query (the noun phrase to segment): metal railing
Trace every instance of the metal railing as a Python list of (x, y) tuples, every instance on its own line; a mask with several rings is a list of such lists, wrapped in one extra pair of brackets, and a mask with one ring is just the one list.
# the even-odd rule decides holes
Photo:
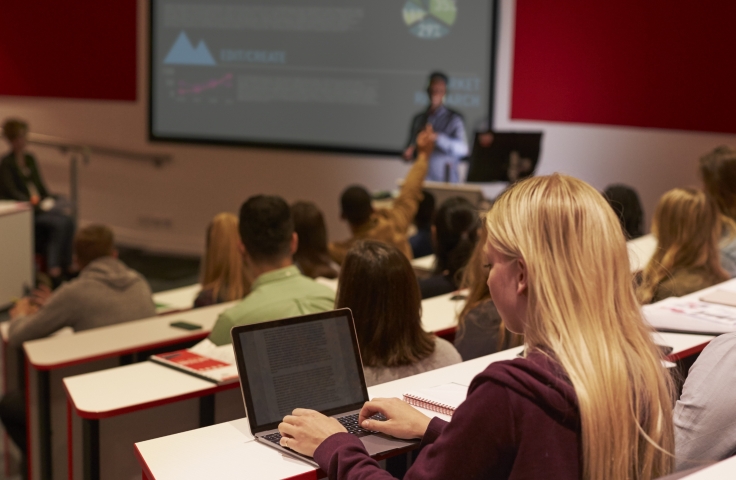
[(69, 197), (73, 216), (76, 222), (78, 213), (78, 177), (79, 159), (85, 165), (89, 163), (91, 156), (96, 155), (121, 158), (152, 163), (156, 167), (161, 167), (172, 160), (172, 155), (163, 153), (148, 153), (92, 144), (77, 143), (63, 138), (30, 132), (28, 136), (28, 144), (31, 145), (55, 149), (64, 155), (69, 155), (70, 192)]

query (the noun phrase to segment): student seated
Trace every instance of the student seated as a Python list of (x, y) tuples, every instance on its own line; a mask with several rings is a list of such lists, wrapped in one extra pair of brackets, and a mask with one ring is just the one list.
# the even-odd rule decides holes
[(422, 190), (423, 198), (419, 205), (416, 215), (413, 222), (417, 230), (415, 234), (408, 239), (411, 246), (412, 252), (414, 258), (419, 258), (433, 254), (432, 237), (431, 229), (434, 217), (435, 205), (435, 198), (433, 194), (427, 190)]
[(214, 217), (207, 230), (206, 245), (206, 252), (202, 268), (202, 275), (201, 282), (202, 288), (194, 302), (194, 308), (208, 306), (242, 299), (250, 289), (250, 283), (246, 277), (241, 255), (238, 246), (240, 242), (238, 231), (238, 219), (233, 213), (220, 213)]
[(728, 458), (736, 454), (736, 366), (736, 333), (729, 333), (718, 336), (702, 351), (694, 364), (690, 369), (674, 411), (676, 470), (683, 470)]
[(417, 141), (418, 154), (416, 160), (405, 179), (398, 197), (394, 199), (392, 207), (377, 210), (373, 209), (371, 196), (363, 186), (350, 186), (341, 195), (341, 217), (348, 222), (352, 235), (349, 239), (330, 243), (329, 248), (330, 254), (334, 261), (341, 265), (351, 246), (360, 239), (368, 239), (379, 240), (397, 247), (408, 259), (413, 258), (410, 245), (408, 241), (407, 232), (416, 213), (422, 197), (422, 185), (427, 172), (429, 156), (433, 150), (436, 136), (429, 128), (419, 134)]
[(487, 355), (518, 346), (523, 344), (523, 336), (510, 332), (505, 326), (498, 311), (490, 297), (490, 293), (486, 284), (487, 271), (484, 267), (485, 247), (487, 239), (486, 228), (480, 228), (478, 241), (471, 257), (463, 273), (461, 287), (469, 289), (465, 305), (458, 318), (458, 327), (454, 340), (454, 345), (462, 357), (464, 361)]
[[(487, 244), (488, 287), (506, 327), (525, 336), (526, 349), (522, 358), (492, 363), (470, 383), (467, 398), (455, 411), (450, 422), (428, 417), (399, 399), (374, 399), (363, 406), (359, 421), (363, 427), (402, 438), (422, 438), (421, 451), (404, 479), (482, 478), (487, 479), (626, 479), (649, 480), (669, 473), (673, 465), (672, 383), (641, 313), (632, 285), (627, 249), (618, 220), (601, 194), (580, 180), (557, 174), (520, 181), (499, 197), (487, 216), (488, 239)], [(312, 410), (297, 409), (279, 425), (282, 445), (314, 458), (331, 479), (374, 479), (390, 477), (366, 452), (360, 441), (335, 420)], [(368, 418), (380, 412), (388, 419), (381, 421)]]
[(698, 291), (728, 279), (730, 275), (721, 267), (718, 245), (722, 229), (721, 217), (715, 204), (702, 192), (687, 188), (676, 188), (666, 193), (660, 200), (653, 218), (652, 233), (657, 239), (657, 249), (642, 273), (642, 283), (636, 291), (642, 303), (656, 302), (672, 296), (678, 297)]
[(721, 146), (700, 158), (699, 169), (706, 193), (714, 200), (723, 216), (723, 227), (720, 242), (721, 265), (729, 274), (732, 278), (736, 276), (736, 149), (726, 146)]
[(327, 237), (327, 230), (323, 215), (317, 206), (311, 202), (300, 201), (293, 204), (291, 208), (294, 219), (295, 230), (299, 239), (297, 250), (294, 255), (294, 263), (303, 274), (313, 279), (319, 277), (334, 279), (338, 277), (338, 272), (329, 255)]
[(642, 236), (644, 231), (643, 227), (644, 213), (638, 193), (632, 188), (628, 186), (620, 184), (608, 185), (604, 191), (604, 196), (618, 216), (627, 239), (628, 240), (634, 239)]
[(294, 230), (294, 223), (290, 208), (282, 198), (275, 196), (258, 195), (249, 198), (241, 207), (239, 218), (240, 249), (248, 278), (251, 282), (251, 291), (243, 300), (220, 315), (208, 339), (217, 346), (231, 343), (230, 331), (233, 326), (260, 322), (331, 310), (334, 305), (335, 291), (301, 274), (292, 261), (298, 246), (298, 237)]
[(53, 292), (38, 289), (33, 296), (21, 299), (10, 312), (11, 320), (8, 336), (10, 345), (19, 346), (26, 341), (45, 337), (65, 327), (80, 331), (148, 317), (156, 315), (155, 307), (147, 281), (137, 272), (129, 268), (117, 258), (117, 252), (114, 246), (113, 232), (107, 226), (91, 225), (78, 231), (74, 240), (74, 251), (81, 271), (78, 277), (64, 284)]
[(477, 211), (469, 201), (462, 197), (451, 197), (444, 201), (436, 213), (432, 229), (432, 236), (436, 260), (434, 272), (432, 276), (420, 279), (419, 282), (422, 298), (429, 298), (452, 292), (459, 288), (459, 278), (472, 253), (478, 238), (479, 219)]
[[(23, 342), (48, 336), (64, 327), (72, 327), (75, 332), (154, 316), (156, 312), (149, 285), (141, 275), (125, 266), (117, 257), (117, 252), (114, 247), (113, 234), (109, 228), (101, 225), (91, 225), (77, 231), (74, 241), (74, 249), (81, 272), (78, 277), (62, 285), (52, 293), (47, 290), (36, 291), (33, 298), (24, 298), (10, 311), (9, 342), (10, 346), (20, 346)], [(24, 393), (19, 391), (11, 391), (6, 394), (0, 403), (0, 417), (8, 433), (22, 452), (26, 449), (26, 421)]]
[(341, 270), (336, 308), (348, 308), (352, 310), (365, 373), (366, 383), (370, 386), (398, 379), (461, 362), (461, 357), (450, 342), (423, 331), (421, 321), (421, 300), (415, 274), (409, 260), (397, 248), (378, 241), (365, 240), (357, 243), (349, 250)]
[(9, 153), (0, 160), (0, 199), (7, 199), (32, 203), (34, 210), (34, 220), (36, 239), (43, 238), (44, 242), (42, 249), (46, 257), (47, 271), (55, 286), (62, 282), (62, 274), (75, 273), (72, 264), (72, 242), (75, 231), (75, 222), (61, 207), (59, 202), (51, 197), (41, 175), (34, 156), (26, 151), (27, 142), (28, 124), (20, 120), (10, 119), (3, 124), (3, 134), (11, 149)]

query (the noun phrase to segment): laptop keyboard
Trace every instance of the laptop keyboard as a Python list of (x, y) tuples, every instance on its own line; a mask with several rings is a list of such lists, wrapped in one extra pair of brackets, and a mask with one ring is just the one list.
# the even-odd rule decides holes
[[(359, 437), (370, 435), (378, 432), (366, 430), (359, 426), (358, 421), (359, 413), (336, 418), (346, 429), (350, 433)], [(280, 444), (281, 434), (278, 432), (271, 434), (260, 437), (275, 444)], [(371, 417), (372, 419), (380, 421), (386, 421), (386, 417), (379, 413)]]

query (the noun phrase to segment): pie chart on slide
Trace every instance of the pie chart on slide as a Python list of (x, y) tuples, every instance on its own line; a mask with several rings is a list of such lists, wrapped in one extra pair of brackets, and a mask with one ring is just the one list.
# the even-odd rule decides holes
[(404, 21), (413, 35), (423, 39), (438, 39), (448, 34), (456, 20), (457, 14), (457, 9), (455, 0), (407, 0), (402, 11)]

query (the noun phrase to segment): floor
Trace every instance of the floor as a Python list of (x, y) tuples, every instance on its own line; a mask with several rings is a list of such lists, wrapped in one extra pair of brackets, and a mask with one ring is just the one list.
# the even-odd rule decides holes
[[(168, 256), (148, 253), (137, 249), (119, 248), (119, 258), (131, 268), (138, 271), (146, 278), (154, 293), (197, 283), (199, 278), (200, 258)], [(5, 443), (3, 439), (5, 435), (0, 423), (0, 479), (15, 480), (20, 480), (21, 476), (17, 472), (17, 461), (11, 459), (10, 466), (11, 476), (6, 475), (6, 460)], [(8, 311), (0, 311), (0, 322), (8, 320), (9, 316)], [(2, 371), (4, 355), (0, 355), (0, 371)]]

